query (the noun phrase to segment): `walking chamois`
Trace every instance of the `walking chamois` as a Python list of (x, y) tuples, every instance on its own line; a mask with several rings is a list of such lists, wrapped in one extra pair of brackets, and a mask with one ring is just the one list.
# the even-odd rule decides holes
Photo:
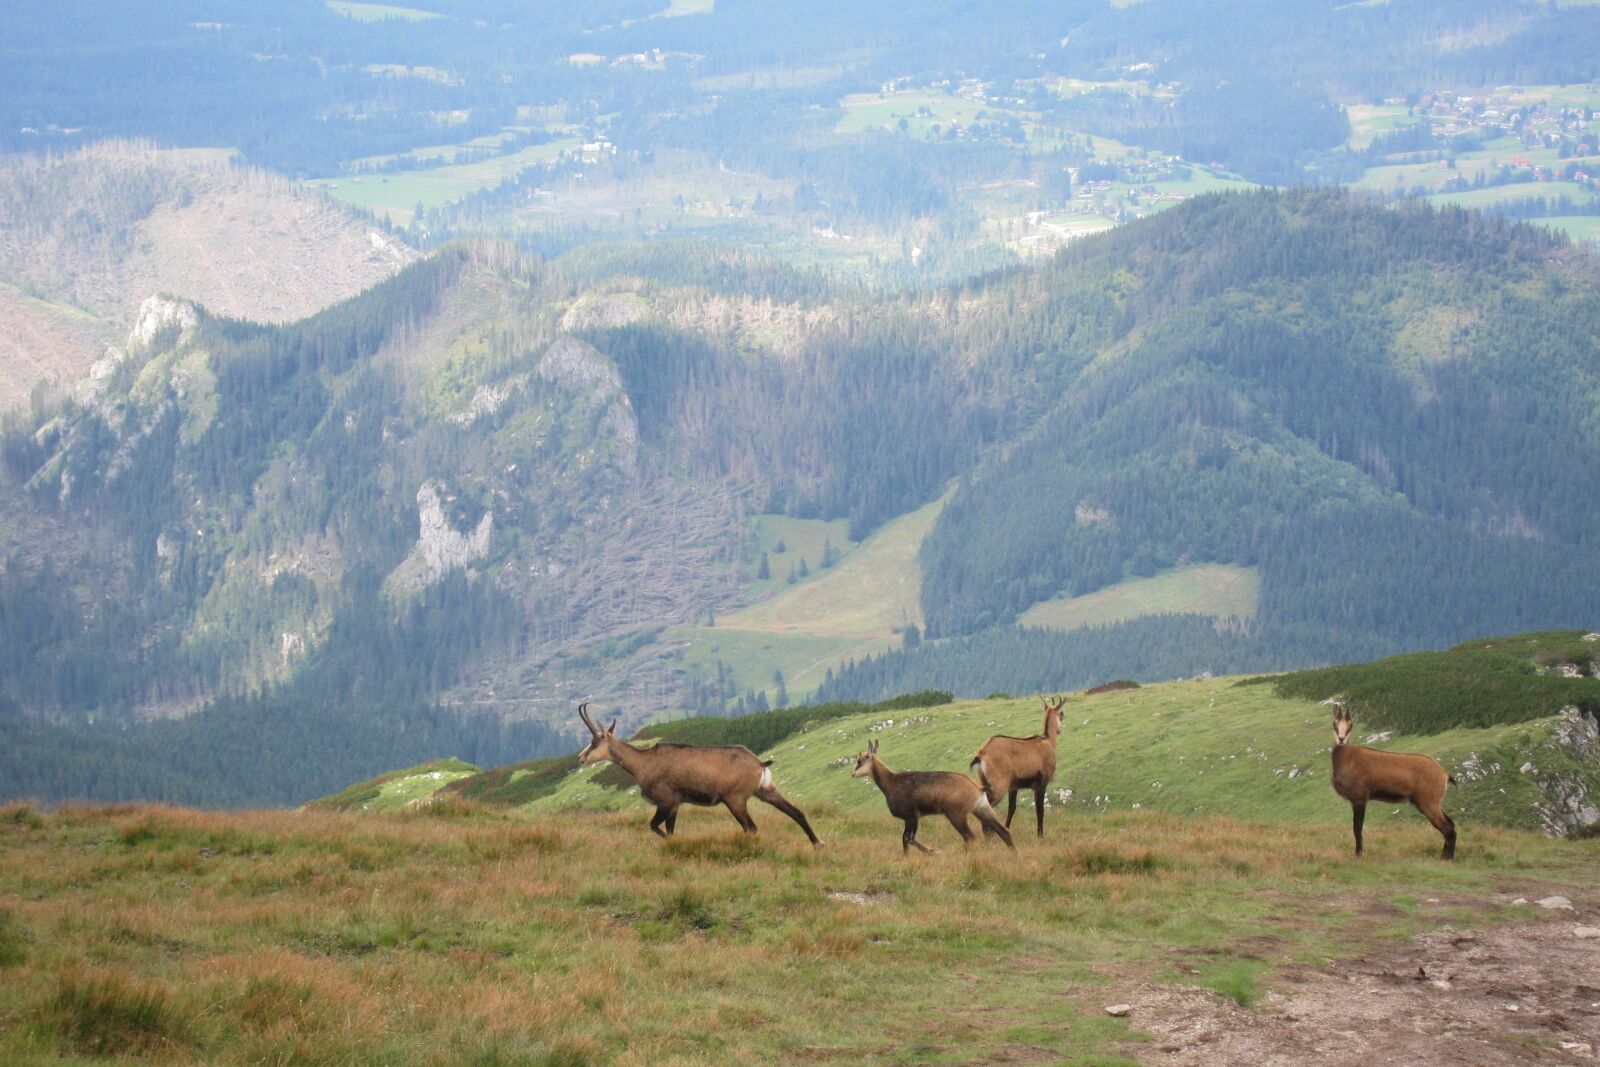
[(660, 743), (644, 750), (616, 737), (616, 721), (603, 731), (591, 720), (583, 704), (578, 714), (591, 733), (591, 740), (579, 755), (580, 765), (609, 759), (637, 780), (642, 795), (657, 806), (650, 829), (664, 838), (673, 834), (678, 808), (685, 803), (703, 806), (725, 805), (746, 833), (757, 833), (757, 828), (746, 807), (752, 795), (781, 811), (799, 825), (814, 847), (822, 846), (803, 813), (784, 798), (772, 783), (771, 760), (763, 761), (743, 745), (707, 746)]
[(1456, 782), (1435, 759), (1425, 755), (1388, 752), (1347, 744), (1354, 718), (1343, 705), (1337, 705), (1334, 717), (1335, 744), (1332, 750), (1332, 783), (1336, 793), (1351, 803), (1356, 856), (1363, 855), (1363, 825), (1366, 806), (1369, 800), (1385, 803), (1411, 802), (1444, 837), (1442, 859), (1454, 860), (1456, 832), (1453, 820), (1443, 811), (1442, 800), (1449, 784)]
[(965, 774), (937, 771), (893, 772), (877, 757), (878, 741), (872, 740), (866, 752), (859, 754), (852, 777), (870, 777), (885, 796), (890, 812), (905, 823), (902, 841), (903, 854), (913, 847), (930, 854), (938, 850), (916, 841), (919, 815), (943, 814), (969, 846), (975, 836), (968, 822), (968, 814), (976, 816), (987, 834), (997, 835), (1010, 848), (1015, 849), (1009, 830), (999, 821), (984, 791)]
[(1052, 703), (1040, 695), (1044, 711), (1043, 733), (1025, 738), (997, 735), (984, 742), (969, 765), (975, 767), (991, 805), (997, 802), (1002, 794), (1008, 797), (1005, 824), (1009, 829), (1017, 806), (1017, 796), (1020, 789), (1031, 788), (1034, 794), (1038, 836), (1043, 837), (1046, 790), (1055, 773), (1057, 743), (1063, 727), (1065, 697), (1058, 697)]

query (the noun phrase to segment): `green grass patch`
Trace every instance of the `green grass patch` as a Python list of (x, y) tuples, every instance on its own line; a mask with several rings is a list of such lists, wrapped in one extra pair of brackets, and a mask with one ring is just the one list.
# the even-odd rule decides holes
[(400, 770), (388, 772), (348, 787), (337, 794), (309, 802), (306, 807), (336, 811), (397, 810), (434, 793), (450, 782), (478, 774), (481, 769), (454, 757), (429, 762)]
[(442, 17), (439, 13), (422, 9), (384, 4), (357, 2), (353, 0), (326, 0), (326, 6), (334, 12), (345, 17), (364, 22), (375, 22), (387, 19), (398, 19), (408, 21), (424, 21)]
[[(718, 619), (718, 628), (857, 637), (894, 637), (896, 628), (910, 623), (921, 624), (921, 574), (917, 556), (923, 540), (944, 505), (943, 498), (892, 521), (849, 552), (842, 553), (837, 565), (820, 573), (816, 558), (809, 560), (814, 580), (781, 590), (773, 598)], [(788, 570), (781, 562), (785, 556), (768, 553), (769, 567), (783, 567), (782, 581)], [(784, 528), (774, 525), (768, 537), (774, 537)], [(764, 531), (770, 520), (763, 519)]]
[(1172, 570), (1149, 578), (1131, 579), (1083, 596), (1045, 601), (1035, 605), (1019, 617), (1020, 624), (1068, 630), (1107, 624), (1150, 615), (1173, 614), (1200, 614), (1223, 618), (1254, 618), (1260, 597), (1260, 576), (1257, 568), (1218, 564), (1204, 564)]
[(409, 225), (413, 220), (416, 203), (431, 208), (454, 202), (476, 191), (495, 187), (527, 167), (555, 159), (563, 152), (575, 151), (579, 146), (577, 138), (563, 138), (478, 162), (405, 171), (389, 175), (338, 176), (313, 180), (312, 184), (326, 188), (337, 198), (385, 217), (399, 225)]
[(1545, 217), (1533, 220), (1534, 224), (1557, 230), (1564, 233), (1575, 241), (1600, 242), (1600, 216), (1590, 215), (1586, 216), (1557, 216)]

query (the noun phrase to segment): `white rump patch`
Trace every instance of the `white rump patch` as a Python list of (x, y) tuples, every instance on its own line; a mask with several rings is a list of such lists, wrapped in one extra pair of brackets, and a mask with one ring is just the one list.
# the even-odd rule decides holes
[(761, 777), (758, 785), (758, 789), (768, 789), (772, 787), (772, 777), (770, 767), (763, 767)]
[(975, 813), (987, 813), (993, 816), (994, 812), (985, 793), (980, 791), (975, 802), (971, 810)]

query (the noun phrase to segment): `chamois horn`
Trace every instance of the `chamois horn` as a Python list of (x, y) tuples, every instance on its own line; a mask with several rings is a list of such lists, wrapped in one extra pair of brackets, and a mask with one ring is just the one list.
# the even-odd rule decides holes
[(602, 733), (595, 725), (587, 713), (587, 702), (579, 705), (578, 712), (581, 719), (591, 732), (592, 735), (598, 736)]

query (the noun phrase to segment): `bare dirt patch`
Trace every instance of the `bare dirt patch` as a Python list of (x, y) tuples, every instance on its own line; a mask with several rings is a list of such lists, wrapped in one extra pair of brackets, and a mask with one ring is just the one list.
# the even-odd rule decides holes
[(1107, 991), (1108, 1000), (1132, 1004), (1131, 1023), (1155, 1039), (1127, 1050), (1145, 1063), (1173, 1065), (1227, 1063), (1280, 1064), (1406, 1064), (1499, 1065), (1510, 1063), (1592, 1063), (1600, 1046), (1600, 939), (1580, 938), (1574, 931), (1600, 917), (1600, 906), (1578, 902), (1576, 911), (1561, 911), (1539, 920), (1475, 928), (1441, 926), (1438, 930), (1322, 967), (1294, 964), (1273, 971), (1263, 1001), (1248, 1009), (1210, 990), (1148, 982), (1129, 989)]

